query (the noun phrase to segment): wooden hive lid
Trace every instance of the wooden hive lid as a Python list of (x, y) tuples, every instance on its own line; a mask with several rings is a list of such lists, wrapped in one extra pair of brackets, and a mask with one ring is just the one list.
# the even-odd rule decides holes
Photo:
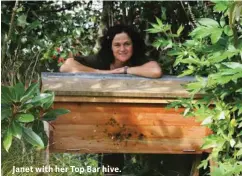
[[(42, 72), (42, 91), (47, 90), (54, 91), (57, 96), (84, 96), (107, 97), (124, 97), (157, 98), (168, 98), (187, 97), (191, 96), (189, 94), (182, 85), (196, 80), (194, 79), (196, 78), (187, 76), (185, 77), (179, 78), (175, 76), (171, 76), (165, 75), (161, 78), (156, 79), (150, 78), (139, 77), (131, 75), (115, 74), (106, 74), (84, 73), (56, 73)], [(202, 95), (197, 95), (198, 98)]]

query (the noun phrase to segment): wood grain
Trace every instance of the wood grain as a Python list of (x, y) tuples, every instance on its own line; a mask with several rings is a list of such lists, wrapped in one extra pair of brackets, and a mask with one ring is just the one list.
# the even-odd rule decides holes
[[(103, 97), (140, 97), (147, 98), (147, 102), (149, 98), (165, 98), (190, 97), (189, 93), (182, 86), (182, 85), (190, 82), (195, 81), (194, 77), (190, 77), (178, 78), (175, 76), (164, 76), (159, 79), (144, 78), (135, 76), (125, 75), (119, 75), (93, 74), (81, 73), (77, 74), (53, 73), (42, 73), (42, 90), (49, 90), (54, 91), (56, 95), (71, 96), (85, 96), (92, 97), (96, 96)], [(201, 95), (197, 94), (196, 97), (201, 97)]]
[(127, 126), (95, 125), (73, 125), (75, 124), (61, 125), (59, 124), (55, 126), (55, 132), (54, 137), (63, 137), (74, 136), (79, 137), (84, 140), (95, 139), (99, 140), (104, 139), (110, 139), (117, 138), (116, 135), (118, 134), (122, 135), (126, 138), (131, 139), (136, 139), (143, 138), (147, 140), (163, 138), (163, 139), (176, 138), (186, 138), (197, 139), (198, 135), (203, 136), (207, 135), (207, 131), (200, 127), (180, 126), (182, 127), (174, 126)]
[(90, 153), (155, 153), (178, 154), (195, 154), (202, 153), (200, 147), (202, 143), (200, 139), (196, 139), (190, 140), (185, 138), (183, 139), (172, 139), (150, 140), (125, 140), (121, 142), (117, 141), (109, 140), (82, 140), (81, 138), (73, 137), (62, 137), (53, 142), (50, 146), (52, 152), (67, 152)]
[(91, 153), (101, 153), (106, 152), (110, 153), (114, 152), (121, 153), (187, 153), (201, 153), (200, 145), (204, 142), (201, 140), (211, 132), (205, 127), (201, 127), (199, 122), (195, 122), (193, 118), (189, 118), (185, 119), (180, 113), (184, 110), (179, 108), (177, 112), (173, 109), (167, 109), (163, 104), (145, 104), (123, 103), (80, 103), (66, 102), (68, 103), (55, 102), (55, 108), (64, 108), (68, 109), (72, 112), (60, 117), (52, 123), (52, 139), (50, 145), (50, 150), (54, 152), (63, 152), (65, 151)]
[(162, 104), (167, 104), (170, 102), (177, 101), (177, 99), (171, 99), (153, 98), (149, 98), (147, 101), (147, 98), (143, 97), (109, 97), (91, 96), (60, 96), (60, 95), (55, 97), (55, 102), (89, 102), (96, 103), (100, 102), (109, 103), (147, 103), (148, 100), (150, 104), (151, 103)]
[(173, 109), (167, 109), (165, 106), (153, 104), (121, 104), (115, 103), (117, 104), (99, 103), (55, 103), (54, 108), (63, 108), (67, 109), (71, 111), (71, 113), (61, 116), (53, 123), (58, 124), (93, 124), (98, 123), (99, 125), (108, 123), (111, 119), (115, 119), (119, 123), (126, 125), (154, 125), (152, 126), (159, 125), (157, 126), (166, 125), (185, 125), (200, 126), (200, 122), (196, 122), (191, 118), (184, 118), (181, 113), (185, 110), (183, 109), (178, 109), (177, 111)]

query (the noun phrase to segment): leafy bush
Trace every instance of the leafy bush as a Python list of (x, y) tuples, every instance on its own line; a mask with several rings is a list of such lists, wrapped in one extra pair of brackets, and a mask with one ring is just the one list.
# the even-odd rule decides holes
[[(242, 25), (241, 11), (242, 3), (230, 1), (228, 2), (224, 1), (222, 2), (215, 2), (214, 11), (220, 14), (220, 18), (216, 19), (206, 18), (199, 19), (196, 28), (190, 34), (191, 39), (185, 41), (185, 43), (177, 43), (170, 46), (170, 51), (168, 52), (170, 56), (175, 56), (176, 60), (174, 64), (175, 67), (183, 67), (183, 72), (178, 76), (192, 75), (196, 75), (197, 81), (187, 84), (186, 88), (191, 94), (190, 100), (182, 100), (178, 102), (174, 102), (171, 106), (179, 107), (181, 106), (186, 107), (183, 115), (196, 117), (200, 121), (202, 125), (206, 126), (212, 130), (213, 134), (204, 139), (203, 149), (213, 149), (208, 158), (201, 163), (200, 167), (206, 168), (210, 159), (216, 163), (212, 170), (212, 175), (221, 175), (225, 176), (238, 175), (242, 173), (242, 114), (242, 36), (241, 23)], [(202, 99), (193, 101), (196, 93), (202, 93)], [(155, 44), (159, 47), (162, 47), (163, 39), (159, 38)], [(159, 26), (154, 26), (150, 31), (156, 30)]]
[(3, 146), (7, 152), (11, 146), (14, 137), (20, 140), (24, 139), (24, 140), (32, 145), (38, 149), (43, 149), (46, 145), (48, 140), (46, 134), (44, 130), (44, 126), (43, 121), (49, 121), (54, 120), (60, 115), (68, 113), (70, 111), (63, 109), (51, 109), (54, 99), (54, 93), (47, 91), (40, 94), (39, 87), (39, 83), (37, 82), (29, 86), (26, 90), (23, 84), (19, 83), (14, 86), (2, 86), (2, 90), (1, 94), (2, 98), (1, 107), (1, 118), (3, 138)]
[[(166, 52), (170, 50), (168, 49), (180, 47), (179, 46), (181, 33), (183, 31), (184, 27), (185, 26), (181, 25), (180, 26), (175, 34), (173, 33), (172, 32), (171, 27), (172, 27), (171, 25), (166, 23), (165, 25), (162, 21), (162, 20), (156, 17), (156, 20), (157, 24), (153, 23), (151, 23), (152, 28), (146, 30), (148, 31), (148, 32), (153, 34), (156, 33), (162, 33), (162, 36), (158, 37), (153, 43), (152, 46), (156, 48), (158, 50), (159, 48), (162, 52)], [(167, 58), (167, 56), (158, 61), (163, 65), (163, 68), (164, 72), (168, 73), (172, 71), (172, 64), (174, 61), (174, 59), (172, 58)], [(172, 72), (179, 72), (179, 69), (175, 69), (177, 70)]]
[[(14, 85), (19, 81), (24, 82), (31, 81), (40, 77), (40, 71), (58, 71), (58, 66), (68, 57), (69, 53), (77, 54), (80, 50), (84, 56), (93, 52), (92, 50), (97, 38), (98, 25), (101, 17), (99, 10), (92, 8), (92, 2), (77, 1), (71, 2), (64, 1), (58, 2), (48, 1), (22, 1), (3, 1), (1, 8), (2, 19), (1, 24), (2, 28), (1, 39), (2, 46), (1, 50), (2, 76), (2, 82), (6, 85)], [(56, 52), (56, 48), (61, 48), (61, 53)]]

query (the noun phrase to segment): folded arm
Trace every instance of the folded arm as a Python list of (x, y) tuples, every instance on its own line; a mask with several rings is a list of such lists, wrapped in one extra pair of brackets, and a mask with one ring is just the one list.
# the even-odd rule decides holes
[[(84, 65), (78, 62), (72, 58), (68, 58), (60, 68), (60, 72), (66, 72), (70, 73), (85, 72), (94, 73), (113, 74), (125, 74), (124, 67), (115, 69), (113, 70), (101, 70), (92, 68)], [(146, 77), (153, 78), (159, 78), (162, 76), (162, 72), (161, 68), (157, 62), (155, 61), (150, 61), (140, 66), (130, 67), (127, 70), (127, 74), (129, 74)]]
[(110, 70), (101, 70), (92, 68), (84, 65), (80, 63), (73, 58), (68, 58), (60, 68), (60, 72), (76, 73), (81, 72), (98, 73), (110, 73)]
[[(162, 70), (158, 63), (155, 61), (150, 61), (140, 66), (130, 67), (127, 70), (127, 74), (130, 74), (144, 77), (155, 78), (159, 78), (163, 75)], [(110, 71), (113, 73), (124, 73), (124, 67), (116, 69)]]

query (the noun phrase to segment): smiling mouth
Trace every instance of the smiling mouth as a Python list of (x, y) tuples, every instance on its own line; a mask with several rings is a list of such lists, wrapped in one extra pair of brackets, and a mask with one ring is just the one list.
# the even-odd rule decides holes
[(118, 55), (124, 56), (128, 55), (126, 54), (128, 53), (122, 53)]

